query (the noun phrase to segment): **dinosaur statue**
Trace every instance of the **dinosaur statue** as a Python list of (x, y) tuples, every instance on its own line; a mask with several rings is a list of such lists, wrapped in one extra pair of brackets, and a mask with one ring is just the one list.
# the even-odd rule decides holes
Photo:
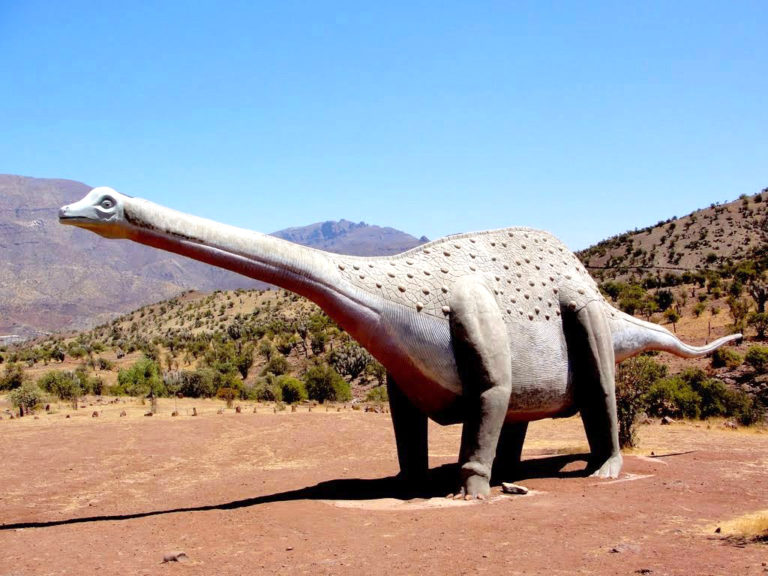
[(489, 494), (491, 471), (503, 473), (519, 460), (528, 421), (581, 413), (590, 449), (589, 469), (597, 477), (617, 477), (621, 468), (614, 383), (615, 363), (647, 350), (663, 350), (686, 358), (703, 356), (741, 335), (728, 336), (701, 347), (688, 346), (664, 328), (620, 312), (608, 304), (579, 260), (561, 242), (546, 232), (522, 227), (450, 236), (390, 257), (357, 257), (328, 253), (186, 214), (102, 187), (93, 189), (82, 201), (60, 208), (60, 223), (76, 225), (109, 238), (122, 238), (180, 254), (282, 287), (313, 300), (386, 367), (388, 374), (388, 388), (401, 477), (412, 482), (424, 478), (428, 470), (427, 417), (441, 424), (463, 423), (459, 461), (461, 473), (459, 497), (483, 497)]

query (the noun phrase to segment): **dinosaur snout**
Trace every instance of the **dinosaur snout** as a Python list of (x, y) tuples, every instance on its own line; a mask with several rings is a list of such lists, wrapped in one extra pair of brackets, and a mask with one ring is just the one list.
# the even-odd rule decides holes
[(58, 216), (60, 220), (63, 219), (67, 218), (69, 209), (69, 205), (62, 206), (59, 210)]

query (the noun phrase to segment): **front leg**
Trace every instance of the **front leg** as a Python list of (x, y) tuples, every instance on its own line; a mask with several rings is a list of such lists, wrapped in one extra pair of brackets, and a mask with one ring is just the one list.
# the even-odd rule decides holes
[(511, 390), (511, 364), (507, 330), (502, 314), (491, 291), (484, 283), (472, 277), (458, 280), (452, 294), (450, 324), (452, 345), (460, 378), (463, 386), (464, 420), (459, 461), (461, 469), (461, 488), (459, 496), (467, 498), (484, 497), (489, 494), (492, 467), (497, 446), (508, 408)]
[(426, 479), (428, 468), (428, 447), (427, 416), (416, 408), (405, 395), (390, 374), (387, 374), (387, 388), (397, 448), (398, 458), (401, 471), (399, 477), (412, 485), (418, 485)]

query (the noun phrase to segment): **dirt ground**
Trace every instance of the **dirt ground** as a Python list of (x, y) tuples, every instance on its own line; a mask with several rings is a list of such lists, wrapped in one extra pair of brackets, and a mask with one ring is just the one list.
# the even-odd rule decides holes
[[(130, 403), (88, 405), (75, 412), (54, 406), (54, 413), (0, 422), (0, 576), (64, 574), (690, 574), (768, 574), (768, 544), (748, 542), (734, 535), (752, 519), (768, 523), (768, 432), (726, 429), (721, 422), (643, 426), (638, 450), (625, 456), (624, 472), (618, 481), (599, 481), (582, 475), (586, 443), (579, 419), (532, 423), (517, 481), (532, 491), (526, 496), (503, 496), (497, 486), (490, 501), (469, 503), (444, 499), (455, 487), (459, 427), (430, 427), (430, 449), (433, 478), (431, 492), (414, 497), (402, 493), (391, 477), (398, 471), (390, 415), (321, 407), (274, 413), (271, 407), (244, 405), (241, 414), (212, 401), (165, 400), (154, 417), (145, 417), (146, 406)], [(184, 551), (181, 562), (163, 562), (164, 556)]]

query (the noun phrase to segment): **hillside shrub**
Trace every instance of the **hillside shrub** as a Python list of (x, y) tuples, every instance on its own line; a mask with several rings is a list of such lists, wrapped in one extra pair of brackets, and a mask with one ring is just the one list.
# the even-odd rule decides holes
[(655, 299), (659, 309), (663, 312), (670, 308), (674, 302), (674, 297), (673, 293), (669, 290), (660, 290), (655, 294), (654, 299)]
[(326, 363), (313, 365), (305, 374), (304, 381), (309, 399), (315, 400), (321, 403), (325, 402), (326, 400), (343, 402), (351, 399), (351, 393), (349, 385), (341, 376), (339, 373)]
[(766, 368), (768, 365), (768, 347), (760, 345), (754, 345), (749, 348), (745, 356), (745, 362), (753, 368), (756, 372), (761, 373), (765, 372)]
[(213, 369), (207, 368), (201, 368), (193, 371), (184, 371), (168, 372), (163, 375), (163, 381), (169, 393), (174, 394), (180, 394), (185, 397), (194, 398), (209, 398), (214, 396), (217, 390), (216, 385), (216, 373)]
[(765, 408), (759, 401), (743, 391), (734, 391), (730, 397), (729, 414), (735, 417), (740, 424), (747, 426), (760, 422), (765, 417)]
[(656, 362), (648, 356), (639, 356), (623, 361), (618, 367), (616, 375), (616, 392), (617, 412), (619, 424), (619, 440), (621, 448), (636, 446), (636, 424), (638, 415), (646, 409), (648, 391), (655, 382), (667, 375), (667, 367)]
[(277, 385), (280, 390), (283, 403), (291, 404), (308, 399), (308, 394), (304, 383), (296, 378), (284, 375), (277, 378)]
[(655, 416), (662, 416), (681, 417), (695, 419), (701, 417), (701, 397), (679, 376), (673, 376), (656, 381), (650, 388), (647, 395), (648, 413)]
[(0, 379), (0, 390), (12, 390), (21, 386), (26, 379), (22, 365), (16, 362), (10, 362), (5, 365), (4, 373)]
[(388, 403), (388, 393), (386, 385), (379, 385), (369, 390), (366, 396), (366, 401), (370, 402), (379, 403)]
[(747, 324), (751, 327), (755, 329), (757, 338), (760, 339), (765, 339), (766, 333), (768, 330), (768, 313), (764, 312), (753, 312), (748, 315)]
[(18, 408), (20, 416), (35, 410), (44, 402), (44, 395), (36, 383), (28, 381), (15, 388), (9, 393), (8, 397), (14, 407)]
[(279, 376), (288, 372), (289, 365), (287, 359), (280, 352), (275, 352), (270, 359), (262, 371), (262, 375), (269, 373)]
[(711, 366), (714, 368), (723, 368), (734, 369), (741, 365), (743, 361), (743, 357), (734, 350), (729, 348), (719, 348), (712, 354), (711, 361)]
[(349, 342), (334, 350), (330, 355), (329, 362), (338, 373), (352, 381), (367, 369), (367, 367), (373, 360), (372, 356), (363, 348), (355, 342)]
[(258, 401), (271, 402), (282, 401), (282, 390), (277, 382), (277, 377), (270, 373), (267, 373), (265, 378), (258, 379), (250, 391), (250, 397)]
[(116, 394), (123, 394), (131, 396), (145, 396), (151, 393), (155, 396), (162, 396), (167, 395), (167, 390), (160, 376), (160, 371), (156, 362), (146, 357), (144, 357), (133, 364), (130, 368), (118, 370), (118, 384), (111, 390)]
[(84, 393), (79, 379), (74, 372), (53, 370), (46, 373), (38, 379), (37, 384), (43, 390), (51, 394), (60, 400), (72, 403), (73, 407), (77, 407), (77, 401)]
[(217, 398), (225, 400), (228, 408), (232, 407), (234, 399), (239, 396), (239, 392), (237, 389), (228, 387), (220, 387), (217, 391), (216, 396)]
[(659, 380), (650, 387), (646, 398), (649, 413), (656, 416), (666, 416), (703, 419), (721, 416), (732, 416), (744, 421), (752, 420), (759, 411), (761, 405), (746, 393), (728, 388), (725, 383), (718, 379), (708, 377), (704, 371), (698, 368), (689, 368), (679, 374)]
[(715, 378), (708, 378), (702, 369), (695, 368), (689, 368), (682, 373), (681, 377), (701, 399), (699, 407), (700, 414), (700, 418), (705, 419), (710, 417), (723, 416), (729, 414), (733, 403), (732, 401), (734, 394), (722, 381)]

